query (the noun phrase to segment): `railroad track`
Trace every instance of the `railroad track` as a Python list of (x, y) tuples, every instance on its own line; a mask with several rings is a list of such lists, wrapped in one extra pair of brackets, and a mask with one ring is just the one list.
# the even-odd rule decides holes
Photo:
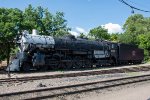
[(0, 83), (13, 82), (29, 81), (38, 80), (47, 79), (62, 78), (70, 77), (85, 76), (96, 75), (107, 74), (122, 73), (133, 72), (146, 71), (150, 71), (150, 67), (148, 66), (142, 66), (140, 67), (132, 67), (128, 68), (114, 69), (104, 70), (96, 71), (80, 72), (75, 73), (59, 74), (50, 75), (36, 76), (21, 77), (19, 78), (8, 78), (0, 79)]
[(0, 94), (0, 99), (6, 99), (10, 100), (12, 99), (16, 100), (20, 99), (29, 100), (36, 100), (52, 98), (60, 96), (68, 95), (77, 94), (85, 92), (90, 92), (96, 90), (104, 89), (118, 86), (125, 85), (133, 83), (141, 82), (150, 80), (150, 75), (142, 75), (140, 76), (128, 77), (124, 78), (114, 79), (104, 81), (100, 81), (87, 83), (78, 84), (66, 86), (55, 87), (49, 88), (45, 88), (41, 89), (33, 90), (18, 92), (2, 94)]

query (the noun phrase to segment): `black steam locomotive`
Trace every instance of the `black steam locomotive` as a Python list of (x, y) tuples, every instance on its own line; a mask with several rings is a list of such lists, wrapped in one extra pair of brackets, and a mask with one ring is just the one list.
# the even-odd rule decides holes
[(143, 60), (144, 56), (143, 49), (140, 49), (135, 46), (127, 44), (108, 42), (110, 41), (98, 40), (90, 40), (82, 38), (76, 38), (72, 35), (70, 35), (60, 38), (55, 37), (38, 35), (34, 34), (30, 34), (25, 31), (18, 41), (19, 47), (20, 49), (16, 57), (9, 66), (9, 70), (12, 71), (20, 71), (20, 70), (24, 71), (28, 71), (32, 69), (41, 70), (54, 69), (63, 68), (68, 69), (90, 67), (96, 66), (97, 67), (104, 65), (111, 65), (130, 64), (134, 64), (141, 63)]

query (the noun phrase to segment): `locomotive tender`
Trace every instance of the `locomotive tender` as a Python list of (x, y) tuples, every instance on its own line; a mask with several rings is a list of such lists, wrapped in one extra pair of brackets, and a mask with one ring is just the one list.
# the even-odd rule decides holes
[(141, 63), (144, 57), (143, 49), (140, 49), (135, 46), (127, 44), (108, 42), (110, 41), (98, 40), (90, 40), (82, 38), (76, 38), (72, 35), (65, 36), (61, 38), (54, 37), (41, 35), (37, 35), (36, 29), (35, 31), (34, 29), (32, 34), (30, 34), (26, 31), (23, 32), (21, 36), (17, 42), (19, 46), (19, 51), (16, 56), (6, 70), (15, 71), (29, 71), (33, 69), (36, 70), (59, 69), (58, 68), (72, 69), (74, 68), (93, 67), (94, 66), (98, 67), (102, 65), (116, 65), (134, 63), (134, 64), (139, 63)]

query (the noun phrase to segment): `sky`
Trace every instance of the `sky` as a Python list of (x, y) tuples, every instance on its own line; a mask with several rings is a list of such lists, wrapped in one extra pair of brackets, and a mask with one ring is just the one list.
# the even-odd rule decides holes
[[(132, 12), (132, 9), (117, 0), (0, 0), (0, 7), (11, 8), (18, 8), (22, 10), (23, 10), (28, 7), (29, 3), (30, 4), (34, 7), (41, 6), (44, 8), (48, 8), (50, 12), (54, 14), (58, 11), (66, 13), (64, 18), (67, 20), (68, 26), (72, 29), (70, 32), (75, 35), (79, 35), (79, 33), (88, 33), (90, 29), (92, 29), (99, 26), (102, 26), (107, 29), (109, 33), (120, 32), (122, 32), (122, 27), (128, 17), (132, 15), (131, 10)], [(150, 10), (149, 3), (150, 5), (150, 0), (125, 0), (125, 1), (134, 6), (141, 9), (146, 10)], [(135, 13), (143, 14), (144, 17), (149, 17), (150, 15), (150, 13), (147, 13), (134, 10)]]

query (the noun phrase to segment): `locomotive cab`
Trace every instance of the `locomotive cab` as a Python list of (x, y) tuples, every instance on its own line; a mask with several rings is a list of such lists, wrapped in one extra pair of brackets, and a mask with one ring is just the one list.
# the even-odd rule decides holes
[(110, 56), (111, 62), (112, 65), (117, 65), (118, 62), (117, 62), (119, 54), (118, 53), (118, 43), (111, 43), (109, 49), (110, 47), (111, 58)]

